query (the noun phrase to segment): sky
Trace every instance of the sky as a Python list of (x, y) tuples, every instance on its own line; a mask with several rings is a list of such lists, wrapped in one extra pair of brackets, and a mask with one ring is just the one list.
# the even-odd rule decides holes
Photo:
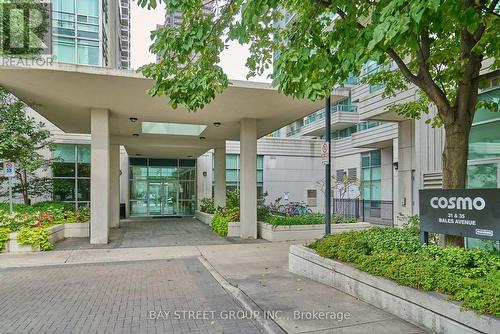
[[(149, 52), (149, 47), (151, 43), (150, 36), (150, 32), (155, 29), (157, 25), (163, 24), (165, 19), (163, 7), (153, 10), (149, 10), (139, 7), (134, 0), (131, 5), (131, 65), (132, 69), (136, 69), (143, 65), (155, 61), (157, 57)], [(221, 56), (221, 66), (230, 79), (239, 80), (246, 80), (246, 76), (248, 71), (244, 64), (249, 53), (247, 46), (243, 46), (235, 42), (231, 42), (228, 49), (223, 52)], [(250, 79), (252, 81), (258, 81), (265, 82), (271, 81), (264, 76)]]

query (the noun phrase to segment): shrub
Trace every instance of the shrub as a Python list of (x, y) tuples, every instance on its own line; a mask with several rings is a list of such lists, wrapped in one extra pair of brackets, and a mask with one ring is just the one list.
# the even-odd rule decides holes
[(325, 220), (325, 214), (311, 214), (296, 216), (286, 216), (272, 215), (267, 221), (268, 224), (275, 226), (298, 225), (324, 224)]
[(448, 294), (452, 300), (460, 301), (463, 307), (472, 309), (480, 313), (487, 313), (500, 317), (500, 258), (484, 250), (476, 249), (469, 250), (453, 247), (442, 248), (432, 245), (421, 248), (419, 244), (419, 234), (413, 223), (404, 228), (373, 228), (369, 230), (346, 232), (329, 236), (310, 245), (321, 256), (351, 263), (356, 267), (371, 274), (388, 278), (407, 286), (428, 291), (435, 291)]
[(209, 214), (213, 214), (215, 210), (214, 205), (214, 199), (209, 197), (208, 197), (201, 199), (200, 206), (201, 213), (202, 212), (204, 212)]
[(262, 204), (257, 206), (257, 220), (265, 222), (266, 221), (271, 217), (271, 211), (270, 207)]
[[(269, 215), (268, 219), (264, 221), (274, 226), (293, 225), (302, 225), (325, 224), (325, 215), (318, 213), (314, 213), (312, 214), (293, 216), (289, 216)], [(344, 216), (338, 215), (332, 215), (332, 224), (349, 223), (356, 223), (357, 219), (353, 217)]]
[(49, 241), (49, 236), (48, 232), (45, 228), (41, 227), (30, 228), (26, 227), (20, 230), (17, 235), (17, 242), (22, 245), (31, 245), (32, 249), (35, 250), (39, 247), (41, 251), (52, 250), (53, 246)]
[(230, 210), (239, 208), (240, 204), (240, 193), (238, 189), (234, 189), (236, 190), (227, 190), (226, 195), (226, 208)]
[(340, 224), (353, 223), (357, 223), (357, 219), (354, 217), (347, 216), (341, 215), (332, 215), (332, 221), (331, 219), (332, 224)]
[(211, 223), (211, 226), (214, 231), (220, 235), (225, 237), (228, 233), (228, 228), (229, 222), (239, 221), (239, 209), (218, 209), (215, 213)]
[(6, 244), (9, 239), (9, 235), (10, 231), (8, 228), (0, 228), (0, 252), (4, 250)]

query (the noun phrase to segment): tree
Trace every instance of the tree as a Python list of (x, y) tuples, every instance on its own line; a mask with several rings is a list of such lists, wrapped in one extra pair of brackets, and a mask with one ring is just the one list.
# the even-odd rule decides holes
[[(40, 176), (40, 172), (49, 168), (52, 164), (52, 159), (43, 156), (43, 151), (52, 151), (53, 147), (50, 131), (46, 129), (44, 123), (35, 121), (35, 119), (26, 115), (25, 105), (3, 89), (0, 88), (0, 162), (11, 161), (15, 163), (16, 167), (16, 182), (13, 188), (13, 192), (21, 194), (25, 204), (30, 204), (30, 197), (42, 196), (51, 193), (52, 183), (52, 179), (47, 177)], [(5, 177), (0, 181), (6, 181)]]
[[(380, 64), (382, 70), (365, 78), (365, 82), (385, 84), (385, 97), (415, 86), (419, 92), (417, 101), (391, 106), (390, 109), (405, 117), (417, 119), (428, 113), (430, 104), (436, 105), (437, 113), (429, 122), (434, 126), (445, 126), (445, 145), (443, 155), (443, 188), (465, 188), (469, 135), (475, 111), (478, 105), (478, 86), (482, 80), (500, 75), (500, 44), (498, 40), (500, 35), (499, 0), (258, 0), (227, 0), (216, 14), (204, 16), (201, 7), (202, 0), (137, 0), (141, 6), (155, 7), (163, 2), (169, 11), (182, 11), (183, 21), (180, 27), (162, 27), (153, 32), (151, 50), (163, 57), (159, 63), (147, 65), (142, 68), (144, 75), (154, 79), (156, 83), (150, 90), (150, 95), (166, 95), (174, 108), (180, 103), (192, 111), (201, 108), (228, 86), (228, 79), (217, 64), (226, 42), (230, 39), (249, 44), (250, 54), (246, 64), (249, 69), (249, 76), (259, 75), (272, 66), (273, 85), (287, 95), (315, 100), (324, 98), (335, 85), (341, 85), (352, 74), (359, 74), (363, 65), (370, 61)], [(493, 111), (498, 111), (498, 105), (480, 102)], [(451, 242), (461, 243), (460, 238), (450, 238)], [(288, 25), (275, 24), (287, 19)]]

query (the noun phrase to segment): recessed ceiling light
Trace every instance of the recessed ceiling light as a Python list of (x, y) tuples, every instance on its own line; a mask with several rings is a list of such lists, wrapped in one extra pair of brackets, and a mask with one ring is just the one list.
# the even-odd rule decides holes
[(219, 122), (215, 122), (212, 124), (216, 127), (218, 127), (222, 124)]
[(134, 117), (131, 117), (129, 118), (132, 123), (133, 123), (137, 122), (138, 118)]
[(138, 133), (134, 133), (133, 135), (134, 137), (138, 137), (140, 135)]

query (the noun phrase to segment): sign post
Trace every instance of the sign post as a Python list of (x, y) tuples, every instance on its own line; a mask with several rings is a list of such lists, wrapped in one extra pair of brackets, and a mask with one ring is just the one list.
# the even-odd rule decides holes
[(4, 165), (4, 177), (8, 177), (9, 193), (9, 209), (12, 214), (13, 209), (13, 205), (12, 186), (12, 179), (15, 175), (15, 166), (13, 162), (5, 162)]
[(331, 156), (330, 152), (331, 142), (331, 98), (329, 93), (325, 100), (325, 141), (322, 146), (322, 153), (321, 151), (322, 160), (325, 165), (325, 214), (326, 218), (325, 225), (325, 236), (331, 235)]
[(428, 232), (491, 240), (496, 241), (500, 241), (500, 189), (428, 189), (430, 190), (419, 190), (420, 208), (420, 226), (421, 234), (420, 238), (421, 244), (428, 244)]

